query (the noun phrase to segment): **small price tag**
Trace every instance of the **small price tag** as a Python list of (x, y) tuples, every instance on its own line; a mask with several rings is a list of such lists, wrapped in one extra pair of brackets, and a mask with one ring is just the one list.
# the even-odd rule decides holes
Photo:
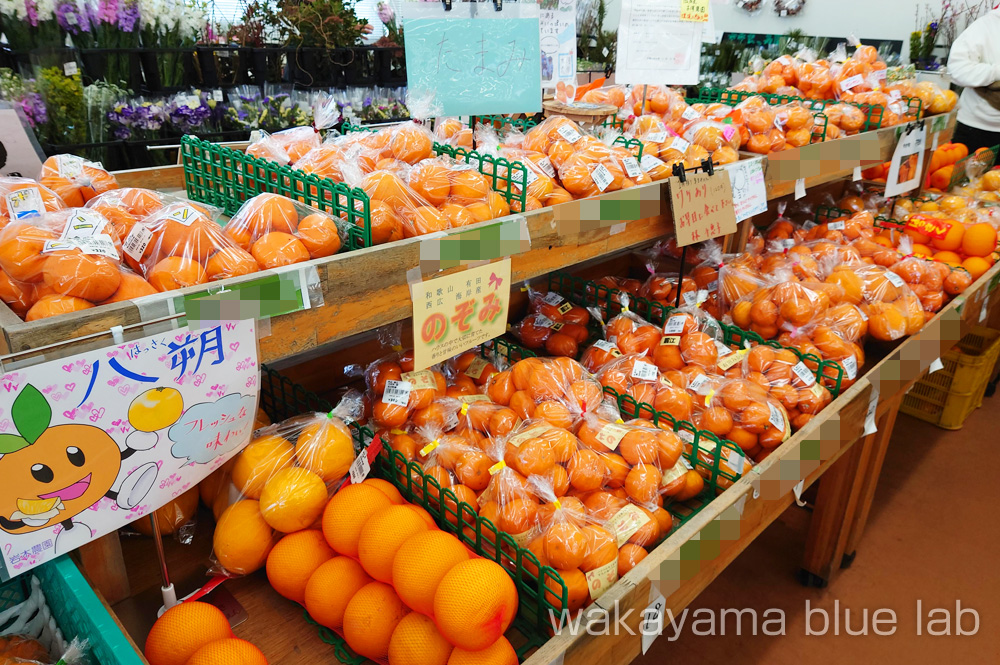
[(719, 358), (717, 365), (721, 370), (726, 371), (740, 362), (744, 356), (743, 352), (734, 353), (730, 352), (728, 355)]
[(648, 142), (662, 143), (666, 140), (668, 135), (666, 131), (661, 129), (661, 130), (654, 132), (648, 133), (645, 138)]
[[(642, 655), (646, 654), (655, 640), (662, 633), (664, 626), (665, 607), (666, 603), (663, 595), (656, 592), (656, 596), (642, 613), (641, 635), (642, 649)], [(655, 587), (651, 587), (651, 596), (656, 591)]]
[(78, 178), (83, 172), (84, 161), (80, 156), (65, 154), (57, 156), (57, 169), (59, 176), (72, 180)]
[(606, 167), (602, 164), (597, 164), (591, 173), (593, 181), (601, 192), (605, 191), (613, 182), (613, 177)]
[(551, 178), (555, 177), (556, 173), (554, 168), (548, 156), (538, 160), (537, 164), (542, 171)]
[(123, 244), (123, 251), (130, 257), (138, 262), (142, 260), (144, 253), (152, 238), (153, 234), (150, 229), (140, 222), (135, 224), (126, 238)]
[(804, 363), (800, 361), (792, 367), (792, 371), (802, 382), (806, 388), (815, 383), (815, 376)]
[(647, 172), (655, 168), (655, 167), (664, 165), (663, 161), (656, 157), (645, 153), (640, 160), (640, 167)]
[(689, 121), (696, 120), (701, 117), (699, 113), (691, 106), (687, 106), (682, 114), (682, 118)]
[(735, 450), (730, 450), (727, 457), (727, 461), (730, 467), (734, 470), (737, 475), (742, 475), (746, 461), (745, 457)]
[(875, 419), (880, 393), (880, 387), (878, 383), (873, 383), (872, 387), (872, 391), (870, 395), (868, 408), (866, 414), (864, 434), (869, 435), (876, 433), (878, 431)]
[(680, 342), (680, 335), (664, 335), (661, 339), (659, 344), (667, 346), (679, 346)]
[(572, 144), (583, 138), (583, 135), (573, 127), (567, 124), (564, 124), (558, 128), (557, 132), (563, 139)]
[(683, 153), (687, 151), (690, 146), (690, 142), (679, 136), (675, 137), (668, 147), (669, 149), (673, 149)]
[(222, 89), (215, 89), (212, 93), (212, 97), (214, 102), (220, 102), (224, 101), (224, 97)]
[(74, 76), (78, 74), (78, 67), (76, 61), (71, 61), (64, 63), (63, 68), (65, 76)]
[(370, 464), (368, 460), (366, 451), (362, 450), (350, 467), (350, 476), (352, 484), (358, 484), (365, 480), (370, 471)]
[(776, 429), (784, 431), (785, 423), (784, 416), (780, 408), (778, 408), (775, 404), (768, 402), (769, 412), (769, 421)]
[(201, 216), (203, 216), (201, 212), (190, 206), (183, 206), (183, 207), (170, 213), (166, 218), (177, 222), (185, 226), (189, 226), (197, 219)]
[(859, 74), (844, 79), (841, 83), (840, 86), (843, 91), (847, 91), (863, 83), (864, 79), (863, 75)]
[(796, 201), (802, 198), (806, 195), (805, 178), (800, 178), (795, 181), (795, 190), (794, 197)]
[(898, 288), (902, 288), (905, 283), (901, 277), (891, 270), (886, 270), (885, 275), (887, 280), (891, 283)]
[(593, 346), (605, 352), (614, 354), (617, 353), (620, 355), (620, 352), (615, 343), (605, 340), (599, 340), (594, 342)]
[(856, 166), (853, 171), (852, 178), (853, 181), (858, 181), (862, 179), (862, 170), (860, 166)]
[(560, 314), (564, 315), (571, 311), (574, 306), (570, 303), (567, 302), (559, 306), (557, 310)]
[(81, 210), (70, 217), (63, 230), (62, 239), (94, 236), (100, 234), (107, 224), (107, 220), (100, 214), (90, 210)]
[(627, 175), (631, 178), (638, 177), (643, 173), (638, 162), (634, 157), (626, 157), (621, 160)]
[(535, 325), (539, 327), (550, 328), (554, 327), (554, 322), (546, 316), (541, 314), (535, 315)]
[(387, 380), (384, 392), (382, 398), (383, 403), (406, 407), (412, 390), (412, 385), (406, 381)]
[(45, 210), (39, 189), (33, 186), (29, 186), (15, 191), (6, 195), (7, 208), (10, 213), (10, 219), (22, 219), (41, 215)]
[(850, 355), (842, 361), (842, 364), (845, 374), (849, 380), (853, 380), (856, 378), (858, 369), (857, 360), (854, 355)]
[(658, 370), (656, 366), (642, 361), (635, 361), (630, 377), (643, 381), (655, 381), (658, 376)]
[(473, 379), (480, 379), (484, 370), (489, 364), (487, 360), (477, 355), (470, 363), (464, 372), (465, 375)]
[(844, 230), (846, 226), (845, 222), (841, 220), (841, 221), (830, 222), (828, 225), (828, 230)]
[(594, 437), (610, 451), (614, 451), (623, 438), (631, 431), (625, 426), (614, 423), (609, 423), (603, 427)]
[(670, 317), (664, 325), (663, 333), (666, 335), (678, 335), (683, 333), (683, 329), (686, 317), (682, 315), (676, 315)]
[(112, 238), (108, 235), (104, 234), (94, 236), (73, 238), (72, 242), (85, 254), (104, 256), (104, 257), (115, 260), (120, 260), (120, 256)]
[(563, 296), (557, 292), (551, 291), (546, 293), (542, 300), (545, 303), (553, 306), (558, 305), (565, 300)]
[(694, 392), (698, 392), (701, 387), (709, 381), (708, 377), (704, 374), (700, 374), (690, 381), (688, 386), (689, 390)]

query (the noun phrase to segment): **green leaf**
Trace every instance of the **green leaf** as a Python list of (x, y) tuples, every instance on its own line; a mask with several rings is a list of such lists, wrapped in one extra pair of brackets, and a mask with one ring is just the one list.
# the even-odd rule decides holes
[(2, 455), (16, 452), (28, 446), (30, 443), (20, 436), (13, 434), (0, 434), (0, 455)]
[(52, 413), (51, 408), (42, 393), (29, 383), (16, 398), (11, 409), (11, 413), (15, 426), (20, 434), (29, 444), (33, 444), (50, 425)]

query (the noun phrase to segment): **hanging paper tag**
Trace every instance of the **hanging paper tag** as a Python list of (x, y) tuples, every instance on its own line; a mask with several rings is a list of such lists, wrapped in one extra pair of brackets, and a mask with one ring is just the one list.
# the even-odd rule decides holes
[(554, 178), (556, 174), (553, 166), (551, 162), (549, 157), (545, 157), (538, 160), (536, 163), (543, 172), (551, 178)]
[(610, 423), (602, 427), (595, 437), (596, 439), (611, 451), (615, 450), (620, 442), (630, 430), (626, 427), (615, 423)]
[(366, 450), (362, 450), (350, 467), (350, 476), (352, 484), (358, 484), (365, 480), (370, 471), (370, 464), (367, 458)]

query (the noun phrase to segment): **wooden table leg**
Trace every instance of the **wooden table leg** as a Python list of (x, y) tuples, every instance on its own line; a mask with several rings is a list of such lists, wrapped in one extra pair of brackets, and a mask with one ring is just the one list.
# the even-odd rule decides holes
[(118, 532), (115, 531), (80, 547), (77, 551), (81, 568), (93, 587), (102, 595), (108, 604), (112, 605), (128, 597), (131, 592)]
[(859, 473), (867, 466), (871, 448), (868, 436), (857, 442), (821, 476), (814, 510), (810, 522), (800, 577), (804, 584), (825, 587), (830, 580), (834, 571), (839, 568), (846, 546), (848, 525), (852, 523), (860, 492)]
[(861, 485), (858, 505), (849, 526), (842, 567), (849, 567), (853, 560), (869, 516), (881, 470), (902, 400), (905, 393), (900, 391), (891, 401), (888, 408), (877, 422), (878, 431), (869, 437), (872, 441), (872, 451), (869, 457), (867, 466), (859, 469)]

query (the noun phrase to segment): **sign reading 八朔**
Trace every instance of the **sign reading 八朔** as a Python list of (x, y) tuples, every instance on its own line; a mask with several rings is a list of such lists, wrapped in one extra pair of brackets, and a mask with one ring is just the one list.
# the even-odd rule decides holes
[(510, 258), (473, 268), (460, 272), (412, 284), (411, 293), (413, 307), (414, 359), (415, 369), (421, 370), (497, 337), (505, 333), (510, 299)]
[(15, 576), (149, 514), (189, 490), (250, 442), (260, 387), (255, 321), (228, 322), (196, 331), (183, 328), (9, 372), (0, 377), (0, 546), (0, 579)]

